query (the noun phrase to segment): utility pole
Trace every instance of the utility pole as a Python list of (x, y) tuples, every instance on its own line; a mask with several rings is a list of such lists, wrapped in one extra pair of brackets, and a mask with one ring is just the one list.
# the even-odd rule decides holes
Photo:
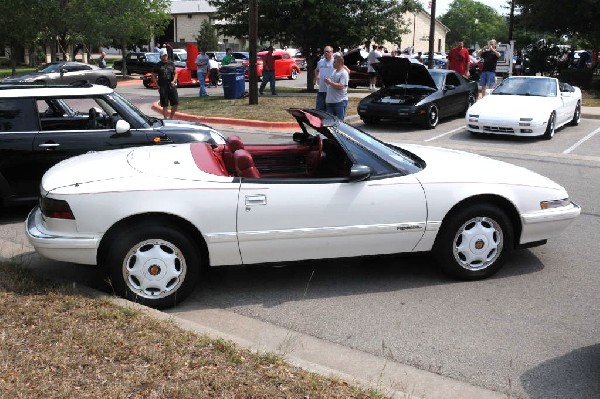
[(508, 38), (509, 42), (513, 40), (514, 19), (514, 8), (515, 10), (514, 0), (511, 0), (510, 10), (509, 19), (509, 27)]
[(431, 18), (430, 22), (429, 43), (429, 48), (428, 67), (430, 69), (434, 68), (433, 67), (434, 48), (435, 42), (435, 25), (436, 19), (435, 15), (436, 9), (436, 0), (431, 0)]
[(258, 81), (256, 68), (257, 56), (258, 25), (258, 0), (249, 0), (249, 105), (258, 105)]

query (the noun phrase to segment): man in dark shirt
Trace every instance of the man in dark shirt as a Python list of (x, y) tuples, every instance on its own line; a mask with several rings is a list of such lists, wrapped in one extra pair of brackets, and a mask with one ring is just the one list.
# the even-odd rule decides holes
[(168, 51), (164, 48), (160, 50), (160, 61), (154, 66), (152, 74), (153, 81), (158, 84), (160, 100), (160, 104), (163, 110), (163, 117), (167, 119), (168, 109), (169, 103), (171, 106), (170, 119), (173, 119), (175, 113), (179, 102), (176, 84), (177, 78), (177, 71), (172, 60), (168, 59)]
[(480, 75), (481, 97), (485, 96), (487, 87), (492, 88), (495, 86), (495, 74), (497, 62), (501, 55), (497, 50), (497, 46), (496, 41), (493, 39), (488, 42), (488, 45), (483, 48), (479, 51), (478, 56), (482, 58), (484, 62), (482, 71)]

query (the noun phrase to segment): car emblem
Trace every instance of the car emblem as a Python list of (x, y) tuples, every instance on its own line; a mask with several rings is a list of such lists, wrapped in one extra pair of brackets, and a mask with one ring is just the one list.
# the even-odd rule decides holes
[(475, 247), (477, 250), (481, 250), (484, 246), (484, 244), (483, 240), (477, 240), (476, 244), (475, 242)]
[(161, 270), (161, 269), (158, 265), (154, 264), (155, 265), (151, 265), (148, 269), (148, 272), (153, 276), (160, 274)]

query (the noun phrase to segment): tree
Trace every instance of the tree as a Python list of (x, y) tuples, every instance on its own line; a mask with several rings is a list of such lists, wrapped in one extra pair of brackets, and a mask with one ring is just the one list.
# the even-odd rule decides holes
[(483, 46), (489, 40), (493, 38), (500, 42), (507, 40), (508, 30), (505, 19), (492, 8), (474, 0), (454, 0), (450, 5), (447, 13), (439, 17), (440, 21), (450, 29), (446, 39), (447, 44), (455, 43), (459, 39), (463, 39), (465, 43), (465, 47)]
[(105, 36), (112, 39), (112, 45), (117, 48), (121, 48), (123, 52), (123, 75), (127, 74), (125, 54), (127, 50), (131, 45), (149, 42), (152, 34), (159, 34), (163, 33), (171, 18), (169, 12), (170, 0), (95, 0), (93, 3), (102, 17), (103, 29)]
[(204, 20), (201, 24), (198, 34), (196, 38), (198, 48), (213, 49), (218, 49), (218, 38), (216, 30), (208, 20)]
[(33, 48), (35, 42), (38, 37), (40, 30), (33, 21), (38, 21), (42, 16), (45, 2), (42, 0), (33, 0), (25, 2), (21, 0), (2, 0), (0, 3), (0, 14), (4, 20), (0, 24), (0, 46), (7, 47), (11, 50), (9, 55), (13, 76), (16, 72), (16, 57), (17, 49), (22, 48)]
[(588, 41), (590, 46), (597, 49), (600, 47), (600, 10), (597, 0), (554, 0), (549, 7), (547, 0), (514, 0), (516, 5), (519, 6), (521, 11), (518, 20), (522, 25), (532, 30), (537, 30), (545, 32), (551, 32), (557, 37), (565, 35), (580, 37)]
[[(413, 0), (348, 0), (341, 2), (326, 2), (319, 0), (261, 0), (258, 6), (259, 21), (258, 34), (261, 40), (271, 42), (288, 43), (301, 48), (307, 55), (307, 89), (313, 91), (314, 66), (318, 50), (329, 44), (343, 48), (351, 48), (368, 41), (382, 42), (386, 40), (393, 43), (398, 43), (402, 34), (408, 31), (408, 22), (401, 17), (407, 11), (417, 10), (420, 6)], [(217, 8), (216, 19), (227, 22), (217, 24), (217, 28), (224, 34), (241, 38), (248, 38), (248, 0), (209, 0), (209, 4)]]

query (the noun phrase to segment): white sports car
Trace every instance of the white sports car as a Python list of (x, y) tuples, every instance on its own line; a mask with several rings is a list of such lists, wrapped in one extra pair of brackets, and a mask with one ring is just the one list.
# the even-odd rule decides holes
[(195, 143), (136, 148), (93, 153), (71, 158), (51, 168), (42, 179), (40, 205), (29, 214), (26, 225), (29, 240), (41, 255), (57, 260), (105, 267), (111, 277), (113, 288), (121, 295), (157, 308), (171, 307), (189, 294), (204, 268), (236, 264), (276, 263), (316, 259), (433, 251), (442, 269), (457, 278), (469, 280), (488, 277), (499, 269), (509, 250), (538, 245), (561, 233), (580, 213), (580, 207), (570, 201), (565, 189), (549, 179), (520, 167), (465, 152), (413, 145), (397, 146), (382, 142), (328, 114), (313, 110), (289, 109), (301, 128), (285, 144), (251, 145), (232, 135), (225, 144)]
[(514, 76), (506, 79), (488, 95), (469, 108), (465, 118), (467, 130), (475, 134), (497, 134), (517, 136), (542, 136), (547, 140), (554, 136), (555, 130), (567, 124), (577, 125), (580, 121), (581, 115), (581, 102), (582, 96), (579, 88), (562, 82), (555, 78), (538, 76)]

